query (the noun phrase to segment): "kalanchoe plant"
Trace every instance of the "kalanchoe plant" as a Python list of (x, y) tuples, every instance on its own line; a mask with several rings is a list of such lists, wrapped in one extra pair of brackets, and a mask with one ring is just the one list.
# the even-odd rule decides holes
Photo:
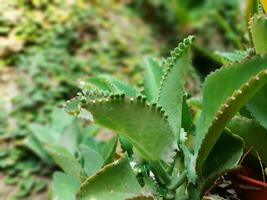
[[(131, 147), (125, 148), (125, 141), (132, 145), (134, 154), (122, 155), (120, 159), (106, 166), (87, 178), (82, 178), (81, 185), (77, 184), (77, 199), (166, 199), (190, 199), (197, 200), (202, 198), (215, 181), (228, 172), (238, 167), (244, 148), (255, 147), (266, 167), (266, 156), (263, 148), (267, 144), (266, 116), (259, 106), (266, 106), (263, 93), (267, 82), (267, 56), (251, 55), (247, 56), (236, 62), (231, 62), (207, 76), (204, 82), (202, 100), (190, 99), (186, 93), (185, 86), (187, 70), (190, 65), (190, 50), (194, 37), (190, 35), (172, 51), (170, 56), (161, 64), (153, 60), (148, 59), (145, 68), (146, 73), (142, 92), (112, 77), (104, 75), (88, 79), (83, 85), (83, 93), (68, 102), (65, 109), (71, 113), (86, 113), (93, 122), (112, 130), (125, 139), (120, 144), (127, 153)], [(241, 108), (252, 113), (253, 117), (238, 112)], [(140, 170), (138, 182), (135, 176)], [(190, 110), (196, 111), (191, 115)], [(259, 131), (253, 133), (254, 128)], [(201, 113), (199, 117), (195, 113)]]
[[(251, 49), (239, 52), (218, 55), (224, 60), (225, 66), (209, 74), (204, 81), (202, 97), (191, 97), (185, 87), (187, 72), (191, 65), (190, 51), (194, 36), (187, 37), (171, 52), (169, 57), (160, 64), (156, 61), (151, 59), (146, 60), (143, 90), (141, 91), (115, 78), (105, 75), (90, 78), (83, 83), (81, 94), (67, 102), (66, 109), (69, 113), (75, 114), (85, 117), (95, 123), (111, 130), (118, 134), (121, 148), (127, 153), (117, 155), (117, 159), (112, 162), (103, 162), (103, 157), (87, 148), (89, 144), (83, 146), (83, 157), (89, 167), (99, 163), (89, 174), (79, 164), (71, 165), (73, 158), (65, 163), (66, 156), (59, 156), (54, 158), (69, 167), (62, 167), (66, 174), (58, 173), (54, 175), (54, 187), (56, 191), (68, 191), (62, 199), (74, 198), (75, 193), (77, 199), (118, 200), (125, 199), (153, 199), (180, 200), (185, 199), (200, 200), (221, 177), (228, 174), (230, 179), (239, 175), (238, 171), (242, 166), (241, 158), (247, 150), (253, 147), (256, 153), (249, 156), (261, 158), (261, 166), (267, 167), (267, 160), (265, 149), (267, 142), (267, 114), (266, 110), (267, 58), (266, 43), (263, 39), (262, 33), (266, 33), (266, 17), (263, 11), (252, 16), (250, 22), (251, 37), (254, 45)], [(62, 192), (57, 193), (62, 196)]]

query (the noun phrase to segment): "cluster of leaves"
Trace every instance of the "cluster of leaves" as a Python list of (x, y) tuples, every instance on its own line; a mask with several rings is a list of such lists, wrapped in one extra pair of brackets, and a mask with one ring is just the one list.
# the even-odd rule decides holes
[[(110, 164), (105, 166), (97, 172), (85, 179), (80, 179), (80, 183), (73, 181), (73, 189), (76, 193), (76, 199), (141, 199), (188, 199), (197, 200), (201, 199), (218, 178), (239, 167), (239, 162), (245, 149), (255, 148), (261, 159), (263, 166), (267, 166), (265, 149), (267, 138), (266, 122), (267, 118), (265, 110), (266, 106), (267, 60), (266, 43), (263, 39), (267, 29), (265, 12), (261, 10), (252, 15), (250, 22), (250, 32), (254, 49), (220, 55), (222, 59), (227, 60), (226, 64), (221, 68), (209, 74), (205, 79), (201, 98), (190, 97), (184, 89), (185, 81), (190, 63), (190, 51), (194, 37), (190, 36), (182, 41), (171, 53), (162, 65), (153, 60), (147, 61), (143, 92), (138, 90), (114, 78), (107, 76), (101, 76), (89, 79), (84, 85), (83, 93), (67, 103), (66, 110), (73, 114), (86, 113), (87, 118), (95, 123), (108, 128), (124, 137), (125, 141), (120, 141), (123, 148), (126, 141), (132, 145), (127, 145), (124, 149), (128, 154)], [(129, 164), (147, 169), (136, 180), (133, 171)], [(61, 184), (66, 188), (71, 185)]]

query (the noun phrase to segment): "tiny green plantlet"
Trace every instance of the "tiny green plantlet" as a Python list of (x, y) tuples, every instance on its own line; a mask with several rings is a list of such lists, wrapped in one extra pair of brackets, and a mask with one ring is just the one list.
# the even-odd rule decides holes
[[(146, 59), (144, 85), (142, 92), (113, 77), (102, 75), (89, 79), (83, 83), (82, 94), (67, 102), (65, 109), (70, 113), (75, 114), (87, 112), (88, 118), (93, 122), (109, 129), (125, 139), (120, 141), (122, 149), (129, 154), (120, 155), (121, 158), (107, 165), (99, 165), (97, 171), (89, 176), (82, 177), (79, 184), (73, 183), (77, 199), (95, 199), (99, 200), (110, 199), (114, 200), (129, 199), (157, 199), (176, 200), (185, 199), (200, 200), (217, 179), (229, 172), (237, 168), (245, 149), (254, 147), (262, 159), (263, 165), (266, 166), (267, 160), (264, 150), (267, 143), (267, 132), (266, 128), (267, 114), (261, 110), (266, 108), (265, 94), (267, 79), (267, 58), (264, 52), (256, 50), (257, 55), (252, 51), (246, 55), (247, 51), (233, 61), (229, 58), (224, 66), (207, 76), (203, 85), (203, 94), (197, 112), (202, 114), (193, 118), (194, 113), (189, 112), (195, 109), (185, 87), (187, 72), (190, 65), (190, 50), (195, 36), (188, 36), (171, 52), (169, 57), (160, 64), (156, 60)], [(54, 177), (56, 181), (61, 177), (74, 176), (66, 171), (67, 175), (58, 174)], [(254, 117), (249, 117), (243, 114), (239, 109), (246, 109)], [(125, 141), (130, 144), (126, 149), (124, 143)], [(255, 129), (259, 130), (255, 134), (251, 135)], [(129, 153), (132, 147), (133, 153)]]

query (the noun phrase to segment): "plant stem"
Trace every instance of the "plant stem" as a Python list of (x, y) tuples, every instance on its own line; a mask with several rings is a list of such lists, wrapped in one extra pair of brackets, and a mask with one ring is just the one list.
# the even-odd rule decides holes
[(175, 178), (169, 186), (168, 189), (171, 190), (175, 190), (183, 184), (187, 179), (187, 172), (185, 171), (183, 171), (180, 176), (176, 179)]
[(161, 163), (162, 162), (153, 162), (155, 163), (151, 163), (151, 166), (152, 170), (154, 173), (160, 180), (163, 184), (168, 185), (170, 184), (171, 180), (171, 178), (165, 170)]

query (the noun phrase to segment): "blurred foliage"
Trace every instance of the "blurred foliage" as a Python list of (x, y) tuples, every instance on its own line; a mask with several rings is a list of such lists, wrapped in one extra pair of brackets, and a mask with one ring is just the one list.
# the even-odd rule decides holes
[[(7, 182), (18, 185), (17, 197), (28, 195), (32, 191), (39, 187), (37, 177), (39, 173), (30, 171), (38, 163), (37, 171), (43, 170), (42, 163), (30, 152), (34, 152), (40, 157), (49, 159), (38, 138), (29, 127), (33, 122), (44, 124), (51, 123), (54, 108), (59, 106), (78, 91), (77, 81), (97, 73), (111, 73), (132, 82), (138, 83), (143, 60), (139, 57), (157, 55), (159, 51), (159, 45), (150, 28), (133, 12), (122, 2), (112, 1), (101, 1), (69, 0), (65, 1), (57, 0), (50, 1), (44, 0), (0, 0), (0, 69), (8, 66), (16, 69), (17, 73), (16, 90), (17, 95), (12, 100), (12, 108), (6, 109), (5, 103), (1, 111), (0, 146), (2, 154), (0, 161), (0, 170), (6, 171)], [(27, 172), (26, 176), (32, 176), (31, 183), (24, 183), (24, 179), (14, 179), (14, 175), (18, 177)], [(76, 129), (70, 129), (72, 134), (86, 133), (87, 124), (82, 124), (80, 132)], [(49, 161), (45, 160), (46, 166), (49, 166)], [(51, 166), (45, 172), (49, 174)]]
[[(162, 51), (174, 47), (179, 39), (188, 34), (195, 34), (199, 36), (194, 49), (193, 61), (199, 71), (206, 72), (210, 70), (206, 66), (220, 66), (224, 62), (217, 55), (235, 48), (242, 50), (241, 41), (248, 45), (249, 35), (244, 35), (247, 24), (240, 22), (245, 12), (240, 12), (242, 6), (238, 0), (172, 0), (168, 1), (162, 0), (64, 0), (0, 0), (0, 70), (8, 67), (16, 70), (16, 88), (12, 88), (15, 97), (12, 96), (12, 108), (9, 108), (0, 98), (0, 170), (7, 171), (7, 182), (18, 184), (18, 196), (24, 196), (37, 189), (45, 186), (46, 181), (39, 181), (36, 175), (38, 170), (46, 176), (53, 169), (53, 163), (47, 151), (43, 147), (44, 143), (32, 127), (32, 123), (47, 127), (48, 133), (56, 113), (55, 108), (60, 106), (68, 99), (74, 96), (79, 90), (77, 82), (93, 75), (107, 73), (138, 85), (142, 75), (143, 58), (147, 56), (158, 57)], [(199, 78), (194, 68), (190, 67), (190, 77), (187, 83), (189, 90), (200, 84)], [(88, 124), (84, 123), (70, 130), (78, 137), (88, 132)], [(18, 180), (11, 177), (26, 173), (26, 176), (35, 177), (24, 184), (24, 179)], [(28, 171), (35, 165), (41, 167), (37, 167), (36, 171)], [(0, 82), (0, 96), (2, 87), (8, 87)], [(42, 164), (32, 152), (42, 159)], [(221, 52), (213, 53), (215, 48)], [(12, 160), (12, 164), (8, 165), (9, 160)], [(215, 64), (207, 65), (207, 62)], [(192, 93), (198, 93), (198, 89)], [(65, 134), (65, 128), (61, 134)]]

